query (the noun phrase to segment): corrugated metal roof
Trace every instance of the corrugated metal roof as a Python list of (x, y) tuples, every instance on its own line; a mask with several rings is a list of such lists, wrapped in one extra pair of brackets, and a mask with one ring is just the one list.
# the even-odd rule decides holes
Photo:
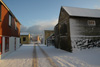
[(62, 8), (64, 8), (69, 15), (72, 16), (87, 17), (89, 17), (100, 18), (100, 10), (98, 9), (93, 9), (81, 8), (71, 7), (67, 7), (63, 6)]

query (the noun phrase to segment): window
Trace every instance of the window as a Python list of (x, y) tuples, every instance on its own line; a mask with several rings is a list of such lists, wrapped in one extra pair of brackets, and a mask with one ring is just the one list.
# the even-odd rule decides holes
[(23, 41), (26, 41), (26, 37), (23, 37)]
[(0, 4), (0, 22), (1, 20), (1, 2)]
[(5, 52), (9, 51), (9, 37), (5, 37)]
[(9, 26), (11, 26), (11, 20), (12, 22), (11, 16), (10, 14), (9, 17)]
[(95, 26), (96, 24), (95, 20), (88, 20), (88, 25), (91, 26)]
[(15, 21), (15, 30), (17, 30), (17, 21)]

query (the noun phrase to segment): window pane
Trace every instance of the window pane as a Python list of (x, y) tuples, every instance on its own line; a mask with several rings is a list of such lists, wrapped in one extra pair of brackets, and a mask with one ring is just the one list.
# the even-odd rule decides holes
[(27, 38), (23, 37), (23, 41), (26, 41), (26, 39)]
[(95, 20), (88, 20), (88, 25), (91, 26), (95, 26), (96, 24)]
[(0, 22), (1, 20), (1, 2), (0, 4)]
[(17, 21), (15, 21), (15, 30), (17, 30)]
[(9, 15), (9, 26), (11, 26), (11, 15)]

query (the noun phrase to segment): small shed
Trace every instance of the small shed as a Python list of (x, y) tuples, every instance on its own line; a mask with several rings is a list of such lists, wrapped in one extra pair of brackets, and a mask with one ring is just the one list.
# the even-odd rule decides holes
[(52, 30), (44, 30), (44, 44), (48, 44), (46, 42), (48, 37), (55, 32)]
[(75, 50), (73, 49), (78, 49), (80, 50), (85, 49), (89, 48), (88, 49), (92, 47), (92, 48), (95, 47), (99, 47), (100, 45), (100, 10), (98, 9), (92, 9), (82, 8), (70, 7), (66, 7), (62, 6), (61, 9), (59, 17), (58, 23), (55, 27), (54, 31), (55, 37), (55, 44), (57, 48), (60, 48), (71, 52)]
[(47, 46), (54, 45), (54, 40), (55, 36), (54, 38), (54, 33), (52, 34), (48, 37), (46, 41), (47, 45)]
[(29, 44), (30, 42), (30, 33), (20, 33), (20, 40), (21, 44)]

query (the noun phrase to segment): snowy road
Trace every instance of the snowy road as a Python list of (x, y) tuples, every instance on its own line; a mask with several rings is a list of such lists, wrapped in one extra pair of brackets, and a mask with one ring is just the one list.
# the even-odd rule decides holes
[(0, 60), (0, 67), (32, 67), (32, 63), (33, 59), (32, 60), (33, 56), (33, 44), (29, 44), (31, 45), (25, 45), (21, 47), (17, 50), (14, 52), (10, 54), (6, 57), (4, 59)]
[(47, 46), (40, 44), (41, 45), (26, 44), (28, 45), (24, 45), (17, 50), (6, 57), (4, 59), (0, 60), (0, 67), (100, 67), (100, 48), (90, 49), (80, 51), (74, 52), (76, 53), (71, 53), (58, 49), (57, 49), (52, 46), (47, 47)]
[(39, 46), (35, 49), (37, 49), (38, 61), (39, 65), (38, 63), (38, 67), (58, 67), (54, 62), (43, 49), (38, 45), (36, 46)]

